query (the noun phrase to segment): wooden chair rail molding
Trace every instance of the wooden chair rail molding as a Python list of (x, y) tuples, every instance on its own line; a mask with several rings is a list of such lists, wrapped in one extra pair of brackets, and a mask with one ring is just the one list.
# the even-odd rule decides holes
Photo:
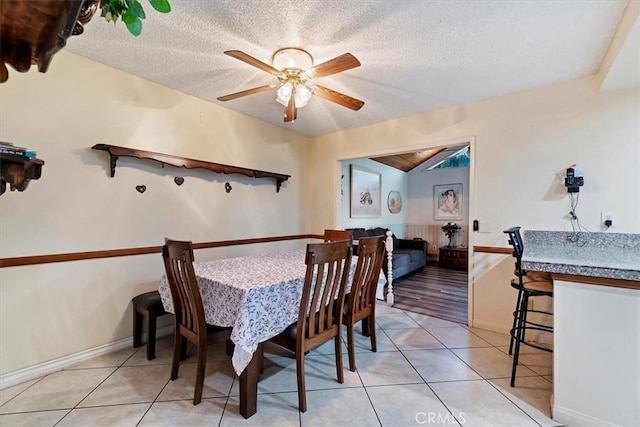
[(290, 175), (264, 171), (209, 162), (154, 152), (129, 148), (106, 144), (95, 144), (92, 149), (105, 151), (109, 153), (110, 157), (110, 176), (114, 177), (115, 174), (116, 162), (119, 156), (124, 156), (157, 161), (163, 164), (168, 164), (177, 167), (183, 167), (188, 169), (197, 168), (206, 169), (217, 173), (230, 174), (241, 174), (253, 178), (272, 178), (276, 180), (276, 191), (279, 192), (282, 183), (290, 178)]
[(505, 247), (483, 246), (474, 246), (474, 252), (484, 253), (503, 254), (512, 255), (513, 249), (511, 248)]
[[(145, 247), (94, 251), (31, 256), (4, 258), (0, 258), (0, 268), (34, 265), (50, 263), (76, 261), (82, 260), (151, 254), (162, 252), (162, 246)], [(291, 240), (310, 239), (324, 239), (324, 235), (308, 234), (302, 234), (300, 235), (280, 236), (248, 239), (219, 241), (196, 243), (192, 244), (194, 249), (201, 249), (230, 246), (263, 243)]]

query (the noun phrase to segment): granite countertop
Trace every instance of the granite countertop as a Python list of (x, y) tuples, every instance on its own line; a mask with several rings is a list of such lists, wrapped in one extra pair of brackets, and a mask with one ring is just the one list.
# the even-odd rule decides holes
[(584, 276), (640, 281), (640, 234), (618, 233), (600, 233), (537, 231), (533, 230), (524, 232), (525, 243), (522, 264), (525, 270), (550, 272)]

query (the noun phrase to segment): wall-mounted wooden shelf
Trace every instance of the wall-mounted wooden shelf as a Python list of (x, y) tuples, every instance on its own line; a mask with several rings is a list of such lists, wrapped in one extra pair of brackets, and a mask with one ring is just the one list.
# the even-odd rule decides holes
[(91, 148), (108, 152), (110, 156), (110, 176), (113, 178), (115, 174), (116, 162), (119, 156), (124, 156), (157, 161), (163, 164), (167, 164), (178, 167), (183, 167), (188, 169), (197, 168), (206, 169), (217, 173), (230, 174), (240, 174), (254, 178), (273, 178), (276, 182), (276, 191), (279, 192), (282, 183), (290, 178), (290, 175), (276, 173), (209, 162), (165, 154), (148, 151), (129, 148), (106, 144), (96, 144)]
[(29, 158), (25, 157), (0, 154), (0, 195), (4, 193), (8, 183), (12, 192), (13, 190), (24, 191), (27, 187), (30, 180), (35, 180), (40, 178), (42, 169), (42, 165), (44, 165), (44, 161), (36, 158)]

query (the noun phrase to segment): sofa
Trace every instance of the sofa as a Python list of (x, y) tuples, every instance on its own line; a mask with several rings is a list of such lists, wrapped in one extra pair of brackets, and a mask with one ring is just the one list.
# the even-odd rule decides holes
[[(392, 269), (393, 279), (394, 280), (423, 267), (426, 265), (428, 242), (421, 239), (407, 240), (409, 239), (398, 239), (393, 235)], [(353, 240), (356, 241), (361, 237), (386, 236), (387, 228), (378, 227), (373, 229), (355, 228), (347, 229), (353, 232)], [(383, 262), (383, 269), (386, 276), (387, 274), (387, 262)], [(354, 244), (353, 253), (357, 256), (357, 245)]]

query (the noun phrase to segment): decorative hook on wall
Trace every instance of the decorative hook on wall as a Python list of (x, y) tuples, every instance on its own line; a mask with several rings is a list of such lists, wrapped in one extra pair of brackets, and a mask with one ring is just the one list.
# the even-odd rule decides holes
[(146, 186), (144, 185), (139, 185), (135, 187), (138, 192), (142, 194), (143, 193), (146, 191)]
[(184, 178), (178, 176), (174, 178), (174, 180), (175, 184), (179, 186), (183, 184), (184, 182)]
[(225, 185), (225, 189), (227, 193), (230, 193), (232, 189), (232, 188), (229, 182), (226, 182)]

